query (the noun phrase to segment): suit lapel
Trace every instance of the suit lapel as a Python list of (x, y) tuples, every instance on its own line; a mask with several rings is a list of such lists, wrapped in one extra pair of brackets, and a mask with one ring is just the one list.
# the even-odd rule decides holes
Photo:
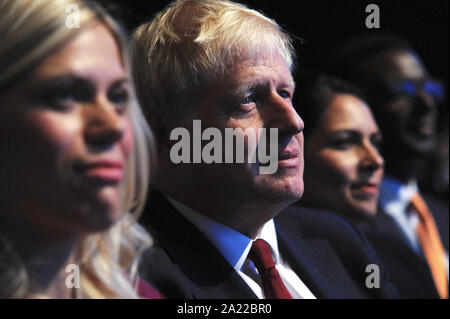
[(414, 251), (410, 246), (402, 231), (393, 218), (388, 215), (383, 211), (379, 211), (375, 219), (368, 223), (360, 226), (362, 230), (366, 235), (369, 240), (376, 249), (380, 256), (385, 256), (385, 251), (386, 251), (397, 260), (404, 263), (408, 268), (413, 273), (425, 283), (428, 282), (433, 282), (432, 276), (422, 252), (419, 254)]
[(174, 263), (178, 265), (180, 270), (186, 278), (190, 290), (195, 298), (208, 299), (215, 299), (219, 298), (228, 299), (238, 298), (247, 299), (252, 299), (257, 298), (247, 285), (226, 260), (200, 231), (177, 211), (159, 191), (152, 191), (149, 200), (150, 206), (146, 211), (150, 213), (143, 221), (144, 225), (151, 220), (151, 228), (158, 242), (167, 253)]
[(397, 224), (394, 219), (381, 210), (379, 210), (376, 216), (370, 224), (369, 222), (369, 227), (372, 227), (366, 232), (378, 232), (382, 233), (383, 237), (387, 237), (391, 241), (406, 248), (409, 247), (407, 240), (403, 234), (403, 232)]
[(325, 239), (319, 239), (301, 238), (300, 232), (288, 232), (277, 226), (277, 234), (279, 242), (280, 251), (284, 259), (288, 261), (293, 270), (317, 298), (362, 298), (361, 292), (357, 289), (337, 256)]

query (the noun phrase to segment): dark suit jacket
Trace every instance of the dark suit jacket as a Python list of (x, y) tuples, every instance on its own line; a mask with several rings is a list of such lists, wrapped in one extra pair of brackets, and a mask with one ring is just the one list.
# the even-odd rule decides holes
[[(291, 207), (281, 213), (275, 220), (280, 252), (283, 257), (317, 298), (373, 298), (396, 297), (396, 291), (387, 279), (385, 271), (381, 268), (380, 288), (368, 289), (365, 285), (367, 273), (365, 272), (367, 264), (380, 264), (370, 247), (358, 231), (338, 217), (325, 212)], [(253, 292), (223, 257), (201, 232), (178, 212), (159, 191), (153, 191), (150, 195), (147, 208), (140, 222), (150, 231), (155, 240), (155, 245), (144, 254), (140, 268), (140, 276), (152, 284), (167, 298), (199, 298), (203, 299), (256, 298)]]
[[(366, 223), (359, 226), (376, 250), (383, 262), (389, 270), (391, 280), (398, 290), (400, 297), (405, 298), (439, 298), (431, 273), (423, 253), (417, 254), (409, 245), (403, 233), (393, 218), (388, 215), (383, 211), (379, 211), (374, 219)], [(424, 197), (432, 213), (440, 233), (442, 241), (448, 252), (448, 229), (449, 224), (448, 213), (448, 206), (425, 195)]]

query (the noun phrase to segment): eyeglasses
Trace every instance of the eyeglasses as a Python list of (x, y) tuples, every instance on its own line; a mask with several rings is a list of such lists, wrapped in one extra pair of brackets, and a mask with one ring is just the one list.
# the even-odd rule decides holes
[(418, 95), (419, 91), (423, 90), (437, 101), (442, 101), (444, 97), (444, 90), (443, 85), (439, 82), (435, 80), (429, 79), (425, 79), (423, 80), (402, 80), (393, 82), (388, 84), (387, 88), (391, 96), (395, 98), (399, 98), (404, 97), (413, 98)]

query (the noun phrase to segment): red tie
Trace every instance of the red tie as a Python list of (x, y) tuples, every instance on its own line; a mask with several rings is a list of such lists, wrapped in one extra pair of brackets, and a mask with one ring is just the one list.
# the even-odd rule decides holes
[(249, 254), (249, 258), (251, 259), (258, 271), (261, 277), (263, 285), (264, 294), (266, 299), (293, 299), (283, 283), (277, 270), (274, 263), (270, 247), (264, 240), (259, 239), (254, 241), (251, 249)]

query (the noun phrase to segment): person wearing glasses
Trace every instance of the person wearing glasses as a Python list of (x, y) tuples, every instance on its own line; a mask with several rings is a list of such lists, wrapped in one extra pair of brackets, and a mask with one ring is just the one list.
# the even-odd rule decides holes
[(420, 181), (424, 179), (431, 158), (436, 149), (438, 138), (437, 124), (439, 115), (438, 103), (443, 97), (442, 85), (431, 77), (416, 51), (402, 38), (380, 34), (371, 36), (362, 36), (350, 39), (334, 47), (324, 61), (324, 68), (335, 75), (357, 84), (362, 88), (383, 135), (383, 147), (382, 154), (385, 160), (385, 175), (380, 189), (379, 212), (374, 220), (366, 225), (366, 233), (377, 249), (379, 254), (390, 267), (393, 275), (393, 281), (404, 297), (427, 298), (448, 298), (448, 203), (444, 203), (422, 192)]

